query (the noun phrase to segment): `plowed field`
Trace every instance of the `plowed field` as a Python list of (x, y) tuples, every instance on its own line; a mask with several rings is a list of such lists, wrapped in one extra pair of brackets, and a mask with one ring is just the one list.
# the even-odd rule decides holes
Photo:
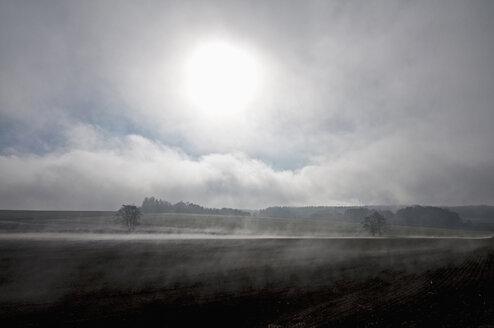
[(478, 327), (494, 325), (494, 243), (492, 239), (395, 238), (391, 239), (353, 238), (290, 239), (278, 238), (245, 239), (227, 238), (217, 239), (103, 238), (30, 238), (10, 236), (0, 239), (0, 318), (4, 326), (36, 326), (49, 324), (55, 326), (87, 326), (93, 324), (127, 326), (160, 322), (165, 326), (300, 327)]

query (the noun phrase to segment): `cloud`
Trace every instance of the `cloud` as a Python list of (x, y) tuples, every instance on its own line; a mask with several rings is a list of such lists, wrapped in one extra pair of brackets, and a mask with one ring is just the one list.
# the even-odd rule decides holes
[(89, 126), (80, 126), (67, 133), (73, 142), (63, 151), (40, 155), (20, 154), (0, 157), (0, 170), (3, 174), (0, 189), (0, 208), (63, 209), (114, 209), (123, 203), (140, 203), (145, 196), (153, 195), (175, 202), (181, 200), (190, 201), (213, 207), (223, 207), (258, 208), (271, 205), (372, 204), (382, 203), (405, 204), (415, 203), (448, 205), (470, 199), (486, 203), (494, 194), (494, 180), (482, 181), (493, 168), (492, 162), (478, 163), (463, 159), (459, 156), (443, 156), (436, 150), (431, 149), (427, 152), (421, 144), (412, 144), (405, 140), (384, 140), (335, 160), (322, 160), (298, 170), (277, 170), (242, 153), (213, 153), (195, 158), (188, 156), (179, 149), (172, 148), (137, 135), (109, 139), (100, 131)]
[(297, 201), (303, 189), (292, 172), (286, 171), (276, 171), (259, 161), (249, 158), (242, 153), (228, 154), (211, 154), (194, 159), (180, 151), (135, 135), (131, 135), (108, 142), (97, 130), (85, 126), (75, 128), (70, 136), (74, 141), (65, 151), (39, 155), (20, 154), (0, 157), (0, 169), (3, 174), (0, 196), (2, 208), (73, 209), (95, 208), (100, 209), (112, 209), (117, 207), (123, 202), (139, 202), (147, 195), (155, 195), (175, 202), (181, 200), (192, 201), (211, 206), (230, 206), (249, 207), (287, 201)]
[[(253, 2), (208, 1), (193, 5), (184, 2), (150, 1), (143, 3), (120, 1), (83, 2), (47, 1), (39, 2), (1, 2), (0, 7), (0, 159), (2, 208), (113, 208), (123, 202), (137, 202), (148, 194), (176, 201), (183, 199), (211, 206), (259, 207), (279, 204), (436, 203), (492, 203), (492, 189), (494, 98), (494, 47), (491, 18), (494, 8), (490, 2), (395, 2), (265, 1)], [(246, 111), (222, 119), (194, 109), (181, 98), (184, 60), (198, 42), (218, 38), (237, 43), (254, 54), (263, 68), (263, 92)]]

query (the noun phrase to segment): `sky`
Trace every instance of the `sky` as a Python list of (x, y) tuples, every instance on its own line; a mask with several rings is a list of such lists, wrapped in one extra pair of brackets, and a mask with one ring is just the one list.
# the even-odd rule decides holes
[[(141, 204), (143, 197), (153, 196), (173, 202), (188, 201), (211, 207), (261, 208), (269, 206), (403, 204), (445, 205), (494, 204), (494, 1), (198, 1), (0, 1), (0, 209), (81, 210), (115, 210), (122, 204)], [(217, 42), (242, 52), (256, 64), (255, 93), (242, 103), (230, 89), (221, 91), (222, 98), (206, 106), (190, 100), (195, 96), (187, 93), (187, 65), (201, 46)], [(234, 87), (246, 80), (237, 62), (229, 71), (233, 76), (229, 84)], [(233, 93), (234, 98), (220, 109), (214, 106)], [(208, 84), (219, 72), (213, 64), (213, 72), (203, 78)]]

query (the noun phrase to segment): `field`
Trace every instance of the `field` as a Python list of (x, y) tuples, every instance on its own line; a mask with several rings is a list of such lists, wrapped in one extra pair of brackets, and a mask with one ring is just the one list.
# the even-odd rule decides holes
[[(372, 238), (362, 237), (356, 226), (318, 220), (312, 222), (319, 230), (299, 222), (255, 218), (211, 217), (207, 218), (188, 215), (146, 216), (135, 234), (126, 234), (108, 213), (51, 216), (26, 212), (22, 215), (2, 217), (0, 240), (0, 320), (8, 326), (87, 326), (93, 324), (128, 326), (157, 322), (167, 326), (305, 327), (487, 327), (494, 324), (494, 238), (480, 238), (484, 232), (421, 230), (426, 237), (396, 237)], [(393, 233), (412, 235), (421, 232), (408, 227), (394, 227)], [(459, 237), (436, 238), (431, 236), (437, 233), (463, 235)]]

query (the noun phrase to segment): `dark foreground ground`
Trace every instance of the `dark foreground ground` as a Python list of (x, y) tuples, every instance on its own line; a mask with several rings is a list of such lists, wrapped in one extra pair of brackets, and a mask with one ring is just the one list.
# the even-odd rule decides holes
[(0, 237), (0, 318), (3, 327), (18, 326), (87, 326), (95, 324), (121, 327), (158, 322), (163, 326), (298, 327), (492, 327), (494, 323), (494, 243), (492, 239), (261, 239), (122, 239), (68, 238), (42, 239), (18, 237)]

